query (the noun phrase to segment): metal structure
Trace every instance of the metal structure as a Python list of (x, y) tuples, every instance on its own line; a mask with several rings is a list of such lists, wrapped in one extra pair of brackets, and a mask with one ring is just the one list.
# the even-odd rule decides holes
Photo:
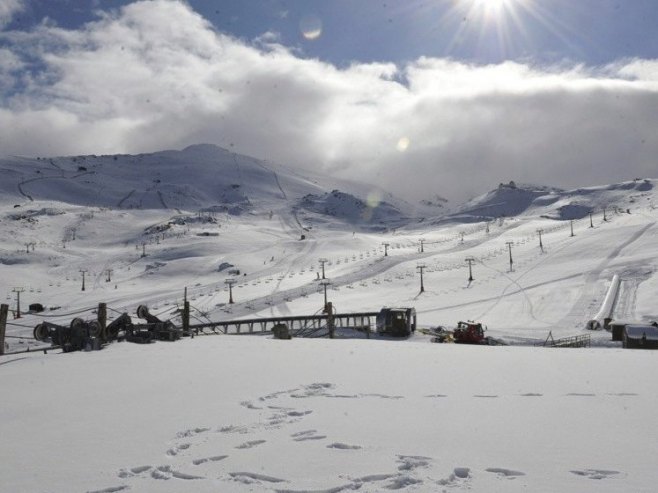
[(469, 277), (468, 279), (469, 283), (473, 281), (474, 279), (472, 273), (472, 264), (476, 261), (474, 257), (468, 257), (464, 260), (468, 263), (469, 269)]
[(233, 278), (230, 278), (225, 280), (225, 284), (228, 285), (229, 289), (229, 304), (233, 304), (234, 303), (232, 293), (232, 288), (237, 282), (237, 280)]
[(507, 245), (509, 250), (509, 256), (510, 272), (513, 272), (513, 265), (512, 248), (513, 242), (511, 241), (506, 242)]

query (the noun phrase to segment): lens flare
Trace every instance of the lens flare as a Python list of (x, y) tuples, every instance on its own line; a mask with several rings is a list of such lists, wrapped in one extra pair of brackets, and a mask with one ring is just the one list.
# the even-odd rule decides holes
[(373, 191), (368, 194), (366, 201), (368, 207), (372, 209), (376, 208), (381, 202), (382, 198), (382, 194), (378, 191)]
[(397, 150), (400, 152), (405, 152), (409, 147), (410, 143), (410, 139), (407, 137), (401, 137), (398, 141), (396, 145)]
[(304, 15), (300, 21), (300, 30), (304, 38), (308, 40), (316, 40), (321, 36), (323, 27), (321, 19), (315, 15)]

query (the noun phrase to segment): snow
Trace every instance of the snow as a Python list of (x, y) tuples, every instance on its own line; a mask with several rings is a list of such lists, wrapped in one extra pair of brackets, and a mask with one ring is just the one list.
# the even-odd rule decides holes
[[(337, 340), (273, 340), (270, 335), (210, 335), (143, 346), (117, 342), (93, 353), (34, 352), (0, 356), (3, 404), (0, 408), (0, 491), (380, 491), (391, 489), (414, 491), (653, 491), (658, 475), (654, 466), (658, 435), (652, 424), (658, 397), (650, 376), (658, 369), (654, 352), (622, 350), (606, 331), (586, 331), (586, 325), (601, 309), (611, 309), (613, 318), (647, 323), (658, 318), (655, 244), (658, 238), (655, 179), (564, 191), (538, 186), (502, 187), (440, 217), (436, 207), (413, 206), (365, 184), (341, 182), (324, 176), (302, 176), (284, 166), (259, 161), (208, 145), (185, 149), (138, 156), (90, 156), (0, 160), (0, 293), (13, 311), (17, 288), (21, 288), (21, 308), (40, 302), (47, 311), (7, 321), (9, 353), (43, 344), (31, 339), (33, 327), (44, 320), (67, 325), (75, 315), (91, 321), (98, 303), (106, 302), (111, 319), (144, 303), (157, 317), (175, 320), (186, 287), (193, 310), (193, 322), (316, 314), (323, 305), (319, 258), (327, 259), (328, 297), (339, 313), (377, 311), (382, 307), (416, 307), (419, 327), (454, 326), (458, 320), (477, 320), (488, 326), (487, 334), (513, 344), (504, 348), (432, 344), (423, 330), (402, 341), (341, 331)], [(550, 332), (555, 338), (590, 334), (593, 349), (538, 349)], [(234, 304), (228, 304), (227, 279), (235, 279)], [(424, 265), (424, 293), (419, 292), (418, 264)], [(466, 257), (476, 258), (470, 283)], [(605, 298), (614, 279), (619, 292)], [(81, 290), (81, 270), (86, 270), (86, 290)], [(508, 242), (512, 245), (513, 268), (510, 272)], [(538, 245), (538, 229), (542, 230), (543, 251)]]
[(5, 451), (2, 458), (3, 491), (103, 491), (123, 487), (128, 491), (330, 491), (334, 489), (373, 491), (407, 488), (411, 491), (469, 490), (474, 491), (651, 491), (657, 479), (655, 456), (658, 434), (652, 424), (658, 399), (652, 379), (634, 377), (656, 368), (654, 353), (611, 349), (588, 350), (475, 347), (429, 344), (424, 341), (306, 340), (279, 341), (260, 337), (210, 336), (146, 346), (118, 343), (98, 352), (8, 358), (2, 367), (5, 402), (0, 413)]

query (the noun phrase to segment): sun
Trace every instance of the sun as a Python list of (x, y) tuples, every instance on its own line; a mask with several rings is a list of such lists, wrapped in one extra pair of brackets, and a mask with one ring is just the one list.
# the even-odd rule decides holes
[(509, 11), (514, 10), (517, 5), (523, 1), (521, 0), (471, 0), (472, 4), (472, 11), (478, 11), (488, 16), (499, 16), (504, 14)]

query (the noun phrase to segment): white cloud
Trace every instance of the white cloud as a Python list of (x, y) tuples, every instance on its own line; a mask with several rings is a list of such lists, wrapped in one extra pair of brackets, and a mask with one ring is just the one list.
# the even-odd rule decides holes
[(0, 0), (0, 30), (9, 23), (14, 16), (16, 14), (24, 10), (25, 6), (24, 0)]
[[(658, 81), (655, 75), (656, 60), (633, 60), (602, 70), (583, 66), (539, 67), (513, 62), (484, 66), (443, 59), (422, 58), (401, 68), (391, 64), (354, 64), (344, 70), (317, 60), (305, 59), (268, 36), (250, 45), (215, 31), (211, 25), (183, 2), (171, 0), (137, 1), (73, 32), (45, 25), (30, 33), (1, 33), (11, 50), (0, 54), (19, 67), (28, 66), (21, 74), (21, 89), (0, 80), (0, 128), (0, 147), (5, 153), (35, 155), (153, 151), (203, 142), (215, 143), (242, 153), (382, 184), (408, 195), (442, 194), (455, 198), (487, 190), (501, 181), (537, 182), (565, 187), (601, 183), (656, 174), (658, 111)], [(404, 153), (398, 150), (401, 138), (409, 139)]]

